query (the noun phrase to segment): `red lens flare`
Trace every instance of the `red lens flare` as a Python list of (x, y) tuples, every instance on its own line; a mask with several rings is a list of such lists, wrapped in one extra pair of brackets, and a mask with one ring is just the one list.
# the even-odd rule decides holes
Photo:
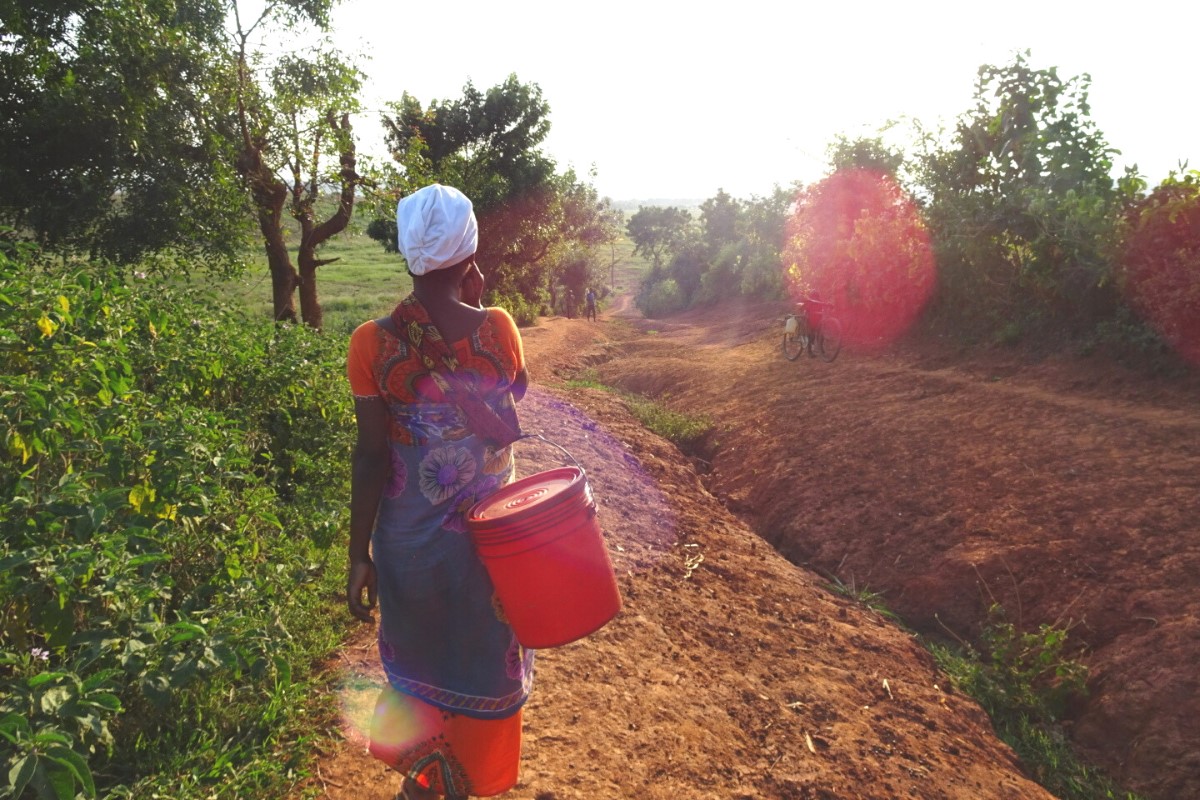
[(1124, 294), (1131, 307), (1146, 320), (1179, 355), (1193, 365), (1200, 365), (1200, 268), (1200, 184), (1190, 180), (1162, 184), (1129, 211), (1123, 266)]
[(798, 194), (784, 252), (785, 284), (794, 300), (816, 297), (833, 305), (833, 313), (842, 321), (845, 340), (865, 349), (880, 349), (895, 341), (908, 330), (921, 313), (935, 286), (935, 267), (928, 232), (912, 200), (891, 177), (870, 170), (852, 169), (839, 171)]

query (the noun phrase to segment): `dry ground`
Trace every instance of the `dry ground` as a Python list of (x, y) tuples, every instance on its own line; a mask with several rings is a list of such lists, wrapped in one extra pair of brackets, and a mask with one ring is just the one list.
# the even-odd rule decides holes
[[(1025, 361), (1015, 354), (965, 357), (927, 344), (874, 355), (846, 352), (833, 364), (783, 361), (778, 345), (778, 305), (731, 304), (663, 322), (644, 321), (622, 308), (594, 323), (552, 317), (524, 333), (535, 386), (521, 408), (524, 426), (567, 447), (588, 471), (625, 602), (617, 620), (584, 641), (539, 654), (536, 690), (528, 707), (521, 783), (504, 798), (538, 800), (577, 798), (1048, 798), (1028, 779), (974, 702), (951, 690), (913, 634), (828, 590), (826, 576), (883, 593), (887, 604), (918, 630), (972, 636), (993, 601), (1027, 626), (1050, 621), (1069, 626), (1091, 669), (1091, 696), (1074, 717), (1073, 738), (1117, 779), (1157, 800), (1200, 797), (1200, 720), (1195, 663), (1200, 662), (1200, 530), (1200, 418), (1195, 383), (1156, 382), (1084, 361)], [(347, 623), (349, 639), (337, 665), (347, 724), (321, 765), (317, 782), (330, 800), (391, 798), (399, 782), (364, 754), (360, 730), (381, 679), (370, 632)], [(639, 425), (616, 394), (564, 387), (564, 380), (585, 367), (611, 385), (658, 397), (673, 408), (714, 419), (718, 446), (709, 463), (692, 461)], [(522, 475), (557, 464), (550, 447), (519, 444)]]

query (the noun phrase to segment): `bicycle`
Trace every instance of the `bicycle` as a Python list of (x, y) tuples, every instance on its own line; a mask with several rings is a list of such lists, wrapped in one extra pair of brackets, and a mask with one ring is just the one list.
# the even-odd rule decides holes
[(795, 361), (807, 349), (810, 355), (819, 355), (822, 360), (828, 363), (834, 361), (839, 353), (842, 345), (842, 327), (840, 321), (830, 314), (831, 304), (815, 301), (809, 302), (824, 307), (814, 324), (810, 324), (808, 312), (804, 304), (799, 304), (797, 312), (784, 317), (783, 354), (790, 361)]

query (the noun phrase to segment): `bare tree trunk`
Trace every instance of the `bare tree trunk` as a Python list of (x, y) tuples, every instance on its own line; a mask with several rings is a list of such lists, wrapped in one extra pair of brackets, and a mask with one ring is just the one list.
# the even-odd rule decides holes
[[(276, 321), (297, 321), (294, 298), (299, 276), (292, 264), (282, 230), (282, 212), (287, 196), (287, 187), (266, 164), (263, 157), (266, 141), (254, 135), (249, 122), (244, 93), (240, 89), (237, 93), (237, 110), (243, 147), (235, 167), (248, 185), (262, 234), (272, 283), (273, 316)], [(249, 32), (242, 33), (240, 18), (238, 26), (240, 40), (238, 62), (238, 85), (242, 88), (249, 83), (246, 49)]]
[(258, 213), (258, 228), (263, 234), (263, 241), (266, 254), (266, 265), (271, 272), (271, 313), (277, 323), (294, 323), (296, 319), (295, 294), (298, 279), (287, 244), (283, 239), (283, 203), (287, 200), (288, 190), (280, 181), (264, 181), (262, 174), (251, 177), (252, 194)]
[(348, 115), (343, 115), (340, 121), (331, 114), (325, 119), (331, 129), (345, 134), (343, 140), (347, 142), (340, 156), (341, 170), (341, 188), (337, 211), (327, 220), (315, 226), (311, 211), (316, 196), (309, 197), (308, 212), (300, 216), (301, 240), (298, 252), (298, 282), (300, 299), (301, 317), (305, 324), (317, 329), (323, 326), (323, 312), (318, 297), (316, 276), (318, 268), (337, 259), (316, 259), (316, 250), (323, 243), (346, 228), (352, 216), (356, 188), (361, 179), (356, 170), (356, 154)]
[(298, 278), (298, 284), (300, 300), (301, 316), (304, 323), (315, 329), (321, 329), (323, 322), (323, 310), (320, 304), (317, 289), (316, 268), (330, 261), (315, 259), (311, 248), (307, 248), (302, 245), (298, 254), (299, 271)]
[(610, 243), (611, 253), (612, 256), (610, 266), (610, 290), (613, 295), (615, 295), (615, 266), (618, 261), (615, 250), (615, 243)]
[(278, 322), (297, 322), (297, 315), (295, 305), (295, 297), (297, 286), (301, 283), (295, 268), (291, 265), (289, 255), (284, 247), (281, 252), (274, 250), (268, 242), (268, 259), (272, 280), (273, 318)]
[(286, 187), (280, 182), (261, 191), (254, 191), (254, 200), (257, 207), (260, 229), (263, 235), (266, 254), (272, 281), (273, 316), (276, 321), (296, 321), (294, 298), (297, 281), (296, 272), (291, 263), (281, 227), (282, 208), (286, 197)]

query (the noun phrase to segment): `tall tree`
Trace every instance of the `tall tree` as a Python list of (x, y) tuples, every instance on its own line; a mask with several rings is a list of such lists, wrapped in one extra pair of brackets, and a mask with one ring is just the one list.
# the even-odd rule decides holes
[(654, 272), (661, 270), (664, 258), (682, 246), (687, 240), (692, 221), (690, 214), (686, 211), (677, 207), (646, 206), (641, 208), (631, 216), (626, 226), (626, 233), (635, 246), (634, 254), (650, 258)]
[(1054, 68), (1034, 69), (1023, 52), (1009, 65), (979, 68), (974, 108), (960, 119), (949, 146), (933, 145), (919, 162), (920, 182), (939, 255), (941, 310), (1006, 320), (1038, 314), (1084, 316), (1110, 301), (1116, 191), (1111, 175), (1113, 151), (1090, 118), (1087, 74), (1063, 81)]
[(51, 3), (22, 1), (0, 4), (0, 140), (0, 219), (53, 248), (79, 248), (128, 263), (156, 251), (227, 264), (244, 248), (248, 217), (228, 149), (232, 120), (221, 103), (224, 4), (223, 0), (178, 0), (169, 4), (144, 0), (69, 0)]
[[(336, 0), (275, 0), (266, 4), (254, 20), (243, 20), (237, 2), (233, 6), (236, 78), (234, 88), (239, 149), (236, 166), (246, 182), (263, 240), (272, 282), (274, 319), (281, 321), (296, 320), (295, 297), (299, 290), (301, 320), (320, 329), (323, 317), (317, 290), (317, 269), (332, 260), (317, 258), (318, 247), (347, 227), (352, 215), (356, 191), (363, 179), (357, 171), (357, 154), (349, 115), (359, 110), (357, 96), (363, 77), (356, 67), (328, 51), (318, 48), (303, 54), (289, 54), (270, 62), (262, 74), (253, 68), (260, 62), (251, 46), (257, 33), (274, 25), (287, 29), (303, 23), (326, 29), (329, 11)], [(293, 265), (282, 222), (285, 209), (300, 225), (300, 239), (297, 250), (297, 264)], [(337, 188), (336, 198), (326, 219), (318, 219), (325, 207), (318, 204), (324, 189), (331, 185)]]
[(395, 248), (395, 224), (389, 213), (399, 195), (436, 181), (459, 188), (472, 200), (480, 226), (478, 260), (487, 279), (491, 298), (519, 296), (535, 302), (553, 287), (564, 261), (576, 247), (590, 248), (615, 238), (617, 213), (571, 170), (560, 173), (541, 147), (550, 129), (549, 108), (537, 84), (523, 84), (512, 74), (504, 82), (483, 92), (468, 81), (460, 99), (433, 101), (426, 107), (406, 92), (383, 119), (388, 144), (402, 172), (402, 181), (392, 187), (379, 207), (380, 217), (367, 231), (391, 250)]
[(796, 194), (796, 189), (786, 189), (776, 186), (771, 194), (761, 197), (753, 197), (744, 204), (742, 215), (742, 240), (745, 252), (741, 274), (740, 288), (743, 294), (766, 297), (778, 296), (783, 288), (783, 272), (781, 253), (784, 247), (787, 227)]
[(700, 203), (700, 222), (703, 239), (711, 254), (715, 254), (722, 247), (740, 239), (740, 219), (742, 211), (742, 203), (732, 197), (722, 189), (718, 189), (717, 195)]
[(904, 162), (904, 154), (884, 144), (882, 136), (850, 138), (839, 134), (827, 148), (827, 154), (832, 172), (844, 169), (861, 169), (896, 178)]

